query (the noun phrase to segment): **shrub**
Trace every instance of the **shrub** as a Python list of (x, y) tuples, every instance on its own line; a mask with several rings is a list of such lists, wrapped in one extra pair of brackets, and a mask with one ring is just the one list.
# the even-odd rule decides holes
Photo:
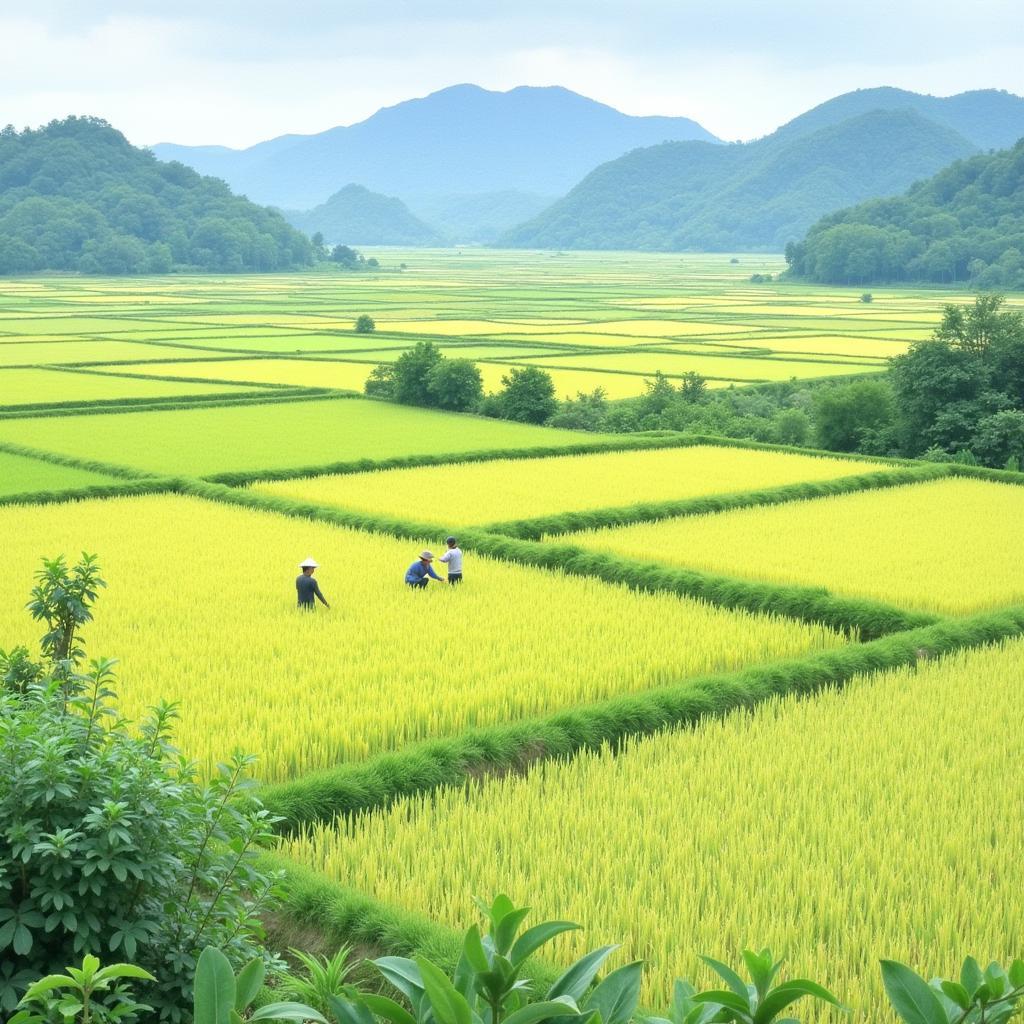
[[(163, 703), (132, 728), (116, 709), (113, 660), (94, 660), (85, 672), (66, 672), (53, 656), (67, 648), (44, 640), (45, 669), (28, 661), (25, 649), (0, 656), (0, 675), (16, 675), (18, 685), (0, 690), (0, 960), (16, 957), (18, 972), (0, 973), (0, 1007), (10, 1009), (27, 985), (85, 954), (110, 953), (136, 962), (159, 979), (142, 993), (162, 1019), (182, 1020), (200, 950), (209, 943), (219, 946), (237, 964), (261, 954), (258, 944), (263, 932), (256, 915), (276, 900), (278, 876), (257, 866), (256, 853), (272, 843), (274, 819), (254, 799), (238, 806), (234, 796), (246, 788), (252, 758), (236, 753), (211, 781), (200, 780), (194, 765), (181, 758), (170, 743), (176, 708)], [(39, 618), (50, 623), (67, 590), (57, 576), (52, 590), (39, 593)], [(99, 573), (93, 557), (64, 575), (71, 579), (86, 566)]]

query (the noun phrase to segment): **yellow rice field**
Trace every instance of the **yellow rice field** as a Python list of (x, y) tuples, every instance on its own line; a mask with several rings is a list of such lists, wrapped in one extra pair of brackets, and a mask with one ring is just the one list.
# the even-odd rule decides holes
[(420, 522), (433, 522), (445, 529), (649, 501), (664, 501), (828, 479), (883, 470), (882, 463), (723, 447), (696, 446), (655, 450), (560, 456), (526, 460), (506, 460), (302, 478), (252, 485), (259, 492), (318, 504), (337, 506)]
[[(413, 543), (176, 495), (79, 502), (75, 504), (0, 508), (4, 571), (0, 579), (0, 635), (6, 644), (33, 643), (40, 629), (22, 609), (41, 556), (95, 551), (111, 584), (102, 596), (97, 622), (86, 630), (91, 654), (120, 657), (123, 707), (133, 717), (162, 698), (182, 701), (181, 747), (208, 766), (237, 746), (260, 755), (259, 776), (276, 780), (477, 725), (504, 722), (704, 674), (843, 644), (842, 637), (821, 628), (766, 616), (730, 612), (664, 594), (645, 595), (590, 579), (568, 577), (468, 555), (461, 589), (433, 582), (425, 593), (404, 586), (404, 573), (426, 542), (441, 547), (439, 536)], [(309, 614), (295, 610), (297, 563), (310, 554), (323, 564), (318, 578), (332, 608)]]
[[(1018, 641), (856, 681), (845, 689), (805, 700), (783, 699), (719, 720), (560, 763), (541, 763), (524, 777), (506, 777), (399, 803), (336, 828), (327, 824), (287, 844), (288, 854), (393, 906), (414, 907), (455, 927), (472, 918), (472, 896), (503, 891), (534, 908), (534, 919), (565, 918), (583, 923), (585, 932), (560, 942), (561, 959), (609, 941), (625, 943), (617, 959), (647, 961), (646, 1005), (664, 1011), (675, 976), (695, 976), (711, 988), (716, 980), (696, 959), (702, 953), (736, 963), (741, 948), (767, 945), (786, 958), (785, 975), (818, 979), (854, 1008), (854, 1021), (893, 1020), (882, 990), (877, 959), (887, 956), (907, 962), (926, 976), (955, 976), (965, 954), (1007, 963), (1019, 954), (1024, 911), (1019, 895), (1024, 846), (1024, 819), (1013, 810), (1024, 743), (1024, 708), (1019, 697), (1024, 641)], [(832, 1013), (799, 1019), (838, 1020)]]
[(1024, 487), (969, 479), (945, 479), (879, 491), (861, 492), (782, 505), (575, 533), (572, 542), (598, 550), (753, 579), (829, 587), (833, 592), (891, 602), (904, 607), (957, 615), (1024, 602)]

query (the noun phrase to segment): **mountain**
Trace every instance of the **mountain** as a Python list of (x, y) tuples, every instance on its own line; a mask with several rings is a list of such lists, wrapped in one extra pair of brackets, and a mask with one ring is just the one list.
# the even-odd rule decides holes
[(131, 146), (122, 134), (101, 119), (71, 117), (36, 130), (0, 130), (0, 274), (50, 270), (113, 274), (201, 270), (224, 272), (281, 270), (311, 263), (310, 242), (277, 213), (234, 195), (223, 181), (203, 176), (179, 163), (160, 162), (150, 152)]
[(970, 280), (974, 287), (1024, 289), (1024, 138), (1012, 148), (959, 161), (896, 198), (874, 200), (834, 213), (815, 224), (802, 242), (787, 247), (791, 275), (816, 281), (847, 284), (898, 281), (953, 282)]
[(285, 217), (291, 224), (310, 235), (320, 231), (328, 244), (436, 246), (445, 244), (445, 240), (435, 230), (413, 215), (401, 200), (375, 193), (358, 184), (349, 184), (337, 192), (325, 203), (305, 212), (283, 211)]
[(799, 237), (823, 214), (866, 198), (896, 193), (953, 161), (978, 151), (976, 146), (960, 134), (909, 109), (867, 112), (831, 124), (822, 114), (805, 123), (806, 130), (791, 125), (752, 143), (716, 146), (698, 142), (668, 143), (635, 151), (597, 168), (566, 196), (537, 217), (499, 237), (497, 244), (509, 247), (731, 251), (742, 250), (781, 250), (788, 241)]
[(381, 110), (360, 123), (308, 136), (286, 135), (243, 150), (161, 144), (151, 147), (160, 158), (180, 160), (202, 172), (224, 178), (232, 187), (258, 201), (286, 208), (307, 209), (325, 201), (345, 182), (358, 182), (371, 190), (397, 196), (470, 194), (512, 190), (559, 196), (595, 166), (635, 148), (669, 140), (717, 140), (697, 123), (685, 117), (634, 117), (560, 87), (518, 87), (506, 92), (489, 91), (473, 85), (458, 85)]
[(503, 232), (537, 215), (553, 203), (557, 197), (508, 190), (475, 194), (408, 196), (407, 203), (416, 215), (458, 244), (487, 244), (495, 241)]
[(910, 110), (961, 135), (981, 150), (1007, 148), (1024, 135), (1024, 99), (1008, 92), (999, 90), (976, 90), (948, 97), (935, 97), (889, 87), (855, 90), (831, 99), (792, 120), (775, 133), (778, 138), (794, 138), (875, 110)]
[(991, 89), (941, 99), (891, 88), (860, 90), (834, 98), (797, 117), (772, 134), (751, 143), (712, 148), (692, 141), (644, 148), (597, 168), (564, 198), (537, 217), (502, 235), (497, 244), (521, 247), (683, 249), (780, 249), (790, 240), (801, 237), (819, 216), (862, 200), (896, 193), (958, 158), (995, 145), (1005, 145), (1024, 133), (1024, 98)]

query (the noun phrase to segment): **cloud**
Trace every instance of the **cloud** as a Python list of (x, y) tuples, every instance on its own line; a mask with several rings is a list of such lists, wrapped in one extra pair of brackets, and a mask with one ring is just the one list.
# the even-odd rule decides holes
[(798, 0), (775, 4), (752, 0), (711, 3), (589, 0), (521, 0), (517, 3), (419, 2), (267, 2), (114, 0), (98, 5), (62, 0), (43, 0), (17, 15), (0, 13), (0, 121), (34, 125), (73, 112), (103, 115), (138, 143), (166, 141), (244, 145), (285, 132), (311, 132), (362, 119), (381, 107), (464, 80), (502, 90), (520, 84), (560, 84), (633, 113), (679, 114), (693, 117), (724, 138), (760, 136), (810, 106), (848, 89), (885, 84), (944, 94), (985, 86), (1024, 92), (1024, 45), (1002, 42), (1019, 38), (1017, 4), (994, 0), (956, 7), (917, 0), (870, 0), (844, 5)]

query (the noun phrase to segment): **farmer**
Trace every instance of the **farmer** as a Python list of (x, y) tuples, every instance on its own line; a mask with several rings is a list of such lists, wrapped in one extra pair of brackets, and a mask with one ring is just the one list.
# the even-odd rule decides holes
[(422, 588), (427, 586), (430, 578), (440, 582), (441, 578), (436, 574), (431, 565), (434, 555), (428, 550), (424, 550), (416, 561), (410, 566), (405, 575), (405, 582), (409, 587)]
[(329, 608), (329, 604), (325, 599), (313, 574), (318, 565), (312, 558), (307, 558), (299, 566), (302, 571), (296, 580), (296, 585), (298, 600), (298, 607), (304, 610), (311, 611), (315, 610), (315, 600), (319, 600), (324, 606)]
[(462, 570), (463, 554), (458, 545), (457, 539), (453, 536), (446, 537), (447, 552), (440, 557), (439, 562), (447, 563), (448, 569), (447, 580), (450, 585), (455, 585), (462, 582)]

